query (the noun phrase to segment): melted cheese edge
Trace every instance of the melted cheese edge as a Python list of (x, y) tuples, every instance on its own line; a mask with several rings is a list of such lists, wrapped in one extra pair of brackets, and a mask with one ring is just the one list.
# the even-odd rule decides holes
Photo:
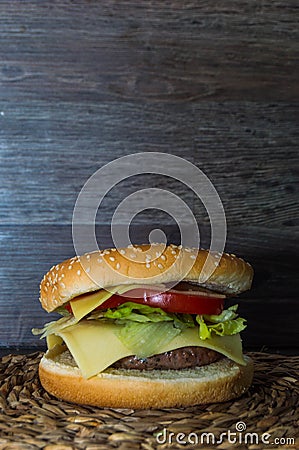
[(111, 292), (106, 291), (102, 290), (97, 291), (90, 294), (86, 294), (84, 297), (79, 299), (75, 298), (69, 302), (70, 303), (74, 317), (79, 321), (90, 312), (92, 311), (109, 299), (112, 295), (118, 291), (118, 287), (113, 287), (115, 288), (111, 288)]
[[(78, 323), (47, 337), (47, 342), (49, 350), (57, 344), (61, 344), (61, 340), (64, 341), (85, 378), (89, 378), (103, 371), (108, 367), (120, 359), (132, 355), (132, 351), (125, 347), (116, 335), (118, 325), (108, 323), (102, 324), (95, 320), (83, 320)], [(242, 347), (240, 335), (238, 334), (230, 336), (217, 336), (204, 340), (200, 339), (198, 333), (198, 327), (185, 329), (169, 343), (161, 349), (160, 353), (188, 346), (198, 346), (214, 350), (220, 353), (241, 365), (245, 364), (242, 352)]]

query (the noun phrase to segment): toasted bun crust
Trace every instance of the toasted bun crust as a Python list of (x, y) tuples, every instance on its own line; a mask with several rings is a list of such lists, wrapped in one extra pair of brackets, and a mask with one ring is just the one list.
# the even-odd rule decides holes
[(171, 370), (165, 370), (143, 371), (110, 369), (89, 379), (83, 378), (79, 369), (58, 360), (55, 361), (44, 356), (39, 364), (39, 375), (42, 385), (46, 390), (57, 398), (76, 403), (101, 407), (118, 408), (134, 408), (139, 409), (192, 406), (193, 405), (226, 401), (240, 396), (248, 389), (251, 384), (253, 376), (253, 362), (250, 358), (245, 356), (246, 366), (241, 366), (226, 358), (220, 360), (212, 364), (194, 369), (187, 369), (179, 371)]
[(172, 245), (166, 247), (162, 244), (133, 246), (121, 249), (110, 249), (88, 253), (80, 257), (74, 257), (55, 266), (44, 276), (40, 288), (40, 300), (43, 307), (46, 311), (50, 312), (77, 296), (89, 292), (122, 284), (146, 284), (150, 285), (183, 281), (190, 281), (219, 292), (231, 294), (237, 294), (250, 288), (253, 276), (253, 270), (249, 263), (234, 255), (226, 254), (212, 254), (205, 250), (183, 248)]

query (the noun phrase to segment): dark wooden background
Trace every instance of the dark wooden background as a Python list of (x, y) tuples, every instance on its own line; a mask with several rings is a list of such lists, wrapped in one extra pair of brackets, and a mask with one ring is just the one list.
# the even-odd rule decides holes
[[(298, 347), (298, 165), (298, 3), (294, 0), (278, 1), (272, 0), (160, 2), (132, 1), (25, 1), (7, 0), (0, 2), (0, 247), (0, 347), (1, 351), (21, 350), (44, 345), (29, 330), (49, 319), (38, 304), (38, 287), (43, 274), (54, 264), (74, 254), (71, 232), (72, 213), (76, 198), (86, 180), (105, 163), (131, 153), (157, 151), (178, 155), (192, 162), (205, 172), (218, 190), (225, 208), (228, 228), (227, 251), (240, 255), (251, 262), (256, 272), (253, 288), (239, 301), (241, 313), (248, 318), (248, 328), (244, 335), (244, 347), (294, 353)], [(188, 202), (205, 234), (203, 243), (208, 244), (208, 217), (200, 204), (184, 186), (157, 176), (146, 176), (124, 182), (108, 194), (98, 215), (98, 236), (101, 247), (111, 244), (109, 225), (112, 214), (120, 201), (136, 189), (156, 186), (172, 190)], [(138, 242), (146, 241), (150, 229), (162, 225), (170, 241), (178, 241), (178, 227), (164, 214), (144, 212), (133, 223), (132, 238)]]

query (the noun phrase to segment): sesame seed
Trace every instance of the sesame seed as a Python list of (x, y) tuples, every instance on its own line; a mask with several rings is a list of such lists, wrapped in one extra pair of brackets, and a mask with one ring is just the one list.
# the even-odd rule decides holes
[(196, 259), (196, 255), (190, 255), (190, 258), (195, 260)]
[(48, 281), (46, 284), (46, 285), (48, 288), (50, 284), (49, 283)]
[(181, 250), (182, 249), (182, 245), (180, 245), (177, 247)]
[(151, 260), (151, 255), (147, 254), (146, 253), (145, 259), (149, 261)]
[(167, 260), (166, 259), (165, 255), (161, 255), (161, 259), (163, 260)]
[(61, 274), (61, 277), (64, 278), (66, 276), (63, 274)]
[(77, 272), (78, 277), (79, 276), (81, 275), (81, 271), (79, 269)]
[(90, 267), (87, 267), (85, 270), (86, 273), (89, 273), (90, 271)]
[(63, 264), (61, 267), (61, 270), (63, 270), (65, 266)]
[(113, 257), (109, 257), (110, 261), (114, 262), (115, 260), (115, 258)]
[(48, 289), (45, 285), (44, 288), (45, 292), (49, 291), (48, 290)]
[(191, 249), (189, 248), (185, 248), (186, 253), (187, 252), (191, 252)]
[(159, 263), (158, 266), (158, 268), (163, 269), (163, 265)]
[(120, 252), (123, 256), (125, 253), (126, 253), (124, 249), (121, 249)]
[(114, 252), (116, 251), (116, 248), (112, 248), (111, 251)]
[(90, 254), (86, 255), (86, 259), (90, 260), (88, 259), (90, 259), (90, 255), (88, 255)]
[(176, 255), (176, 251), (172, 250), (171, 253), (171, 254)]
[(69, 270), (72, 269), (72, 265), (69, 265), (68, 268)]
[(134, 254), (130, 254), (130, 258), (135, 259), (136, 257), (136, 255)]
[(63, 288), (65, 288), (65, 284), (62, 282), (61, 281), (60, 286)]
[(150, 268), (150, 263), (147, 262), (146, 264), (146, 268)]
[(117, 263), (116, 265), (116, 269), (119, 270), (120, 268), (120, 263)]

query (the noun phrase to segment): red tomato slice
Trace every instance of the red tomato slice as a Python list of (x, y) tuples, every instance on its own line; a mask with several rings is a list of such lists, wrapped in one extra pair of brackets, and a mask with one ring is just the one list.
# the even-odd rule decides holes
[[(159, 293), (149, 290), (135, 289), (123, 296), (114, 294), (111, 298), (103, 303), (98, 309), (102, 309), (115, 308), (126, 302), (132, 302), (160, 308), (167, 312), (178, 313), (218, 315), (222, 312), (224, 305), (224, 300), (225, 296), (219, 295), (212, 296), (202, 293), (194, 291), (180, 291), (170, 290), (165, 292)], [(129, 294), (133, 297), (128, 296)]]
[(66, 303), (64, 306), (67, 311), (72, 314), (72, 310), (71, 305), (70, 303)]

